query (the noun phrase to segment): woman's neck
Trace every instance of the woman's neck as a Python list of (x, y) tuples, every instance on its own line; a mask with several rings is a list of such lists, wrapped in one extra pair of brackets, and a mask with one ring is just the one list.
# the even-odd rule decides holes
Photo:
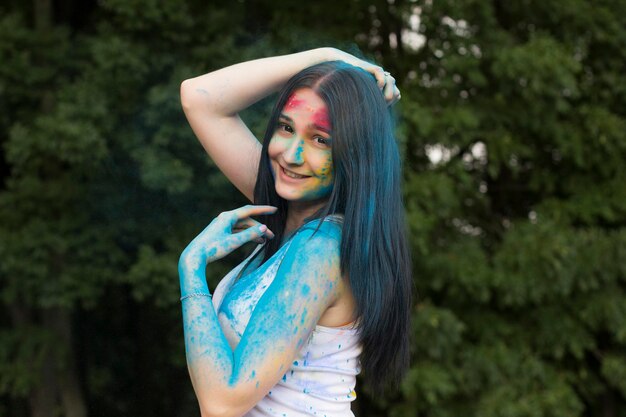
[(326, 204), (326, 200), (315, 203), (311, 202), (289, 202), (288, 207), (287, 216), (284, 233), (284, 237), (288, 237), (303, 224), (305, 219), (311, 216)]

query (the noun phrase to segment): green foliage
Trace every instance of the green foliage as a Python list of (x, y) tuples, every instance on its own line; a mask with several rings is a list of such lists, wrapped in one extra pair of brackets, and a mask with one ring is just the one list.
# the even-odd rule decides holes
[[(176, 264), (181, 250), (217, 213), (246, 203), (201, 150), (179, 107), (180, 81), (243, 60), (327, 45), (337, 46), (375, 59), (396, 77), (403, 96), (398, 107), (398, 137), (404, 156), (405, 198), (417, 293), (412, 329), (412, 364), (398, 391), (382, 399), (371, 395), (364, 384), (354, 408), (359, 416), (499, 417), (626, 416), (626, 168), (626, 80), (622, 74), (626, 56), (626, 3), (615, 0), (517, 1), (367, 1), (291, 3), (262, 0), (229, 2), (106, 0), (88, 5), (70, 1), (59, 1), (50, 27), (33, 27), (36, 6), (4, 6), (0, 21), (0, 238), (0, 296), (5, 314), (0, 326), (0, 393), (10, 404), (0, 414), (18, 415), (44, 384), (44, 364), (54, 361), (58, 373), (76, 366), (87, 407), (101, 415), (198, 415), (185, 366)], [(242, 114), (257, 136), (262, 137), (273, 100), (269, 97)], [(246, 254), (244, 250), (206, 268), (210, 287)], [(60, 326), (51, 324), (49, 316), (58, 309), (72, 314)], [(75, 9), (84, 15), (79, 21), (69, 12)]]

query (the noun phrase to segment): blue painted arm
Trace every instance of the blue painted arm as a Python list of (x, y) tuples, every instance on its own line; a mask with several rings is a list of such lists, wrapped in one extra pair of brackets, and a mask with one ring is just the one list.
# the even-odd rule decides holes
[[(313, 235), (314, 227), (309, 225), (295, 235), (274, 280), (259, 301), (235, 351), (231, 349), (224, 335), (210, 299), (206, 297), (187, 298), (182, 303), (186, 352), (189, 371), (203, 415), (237, 416), (242, 415), (256, 404), (280, 379), (289, 367), (327, 307), (336, 299), (341, 282), (339, 263), (340, 227), (329, 222), (324, 222), (317, 233)], [(181, 288), (188, 292), (207, 291), (205, 272), (205, 265), (194, 256), (182, 256), (179, 265)]]

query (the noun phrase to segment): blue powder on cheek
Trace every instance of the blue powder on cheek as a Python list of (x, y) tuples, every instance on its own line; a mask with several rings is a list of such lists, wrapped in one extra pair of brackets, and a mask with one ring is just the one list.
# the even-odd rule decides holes
[(333, 188), (333, 183), (331, 182), (330, 184), (326, 185), (321, 185), (315, 188), (308, 190), (305, 194), (308, 199), (315, 199), (324, 197), (330, 194)]

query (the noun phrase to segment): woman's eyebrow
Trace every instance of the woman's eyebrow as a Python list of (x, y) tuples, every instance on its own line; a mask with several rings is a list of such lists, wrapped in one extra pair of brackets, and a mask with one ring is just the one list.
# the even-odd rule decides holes
[[(307, 128), (312, 128), (323, 132), (327, 134), (331, 134), (330, 130), (324, 127), (314, 123), (312, 123), (307, 126)], [(292, 124), (294, 124), (293, 119), (281, 113), (278, 117), (284, 119), (287, 121)]]
[(324, 127), (317, 124), (311, 124), (307, 127), (311, 127), (321, 131), (325, 133), (330, 134), (330, 130)]

